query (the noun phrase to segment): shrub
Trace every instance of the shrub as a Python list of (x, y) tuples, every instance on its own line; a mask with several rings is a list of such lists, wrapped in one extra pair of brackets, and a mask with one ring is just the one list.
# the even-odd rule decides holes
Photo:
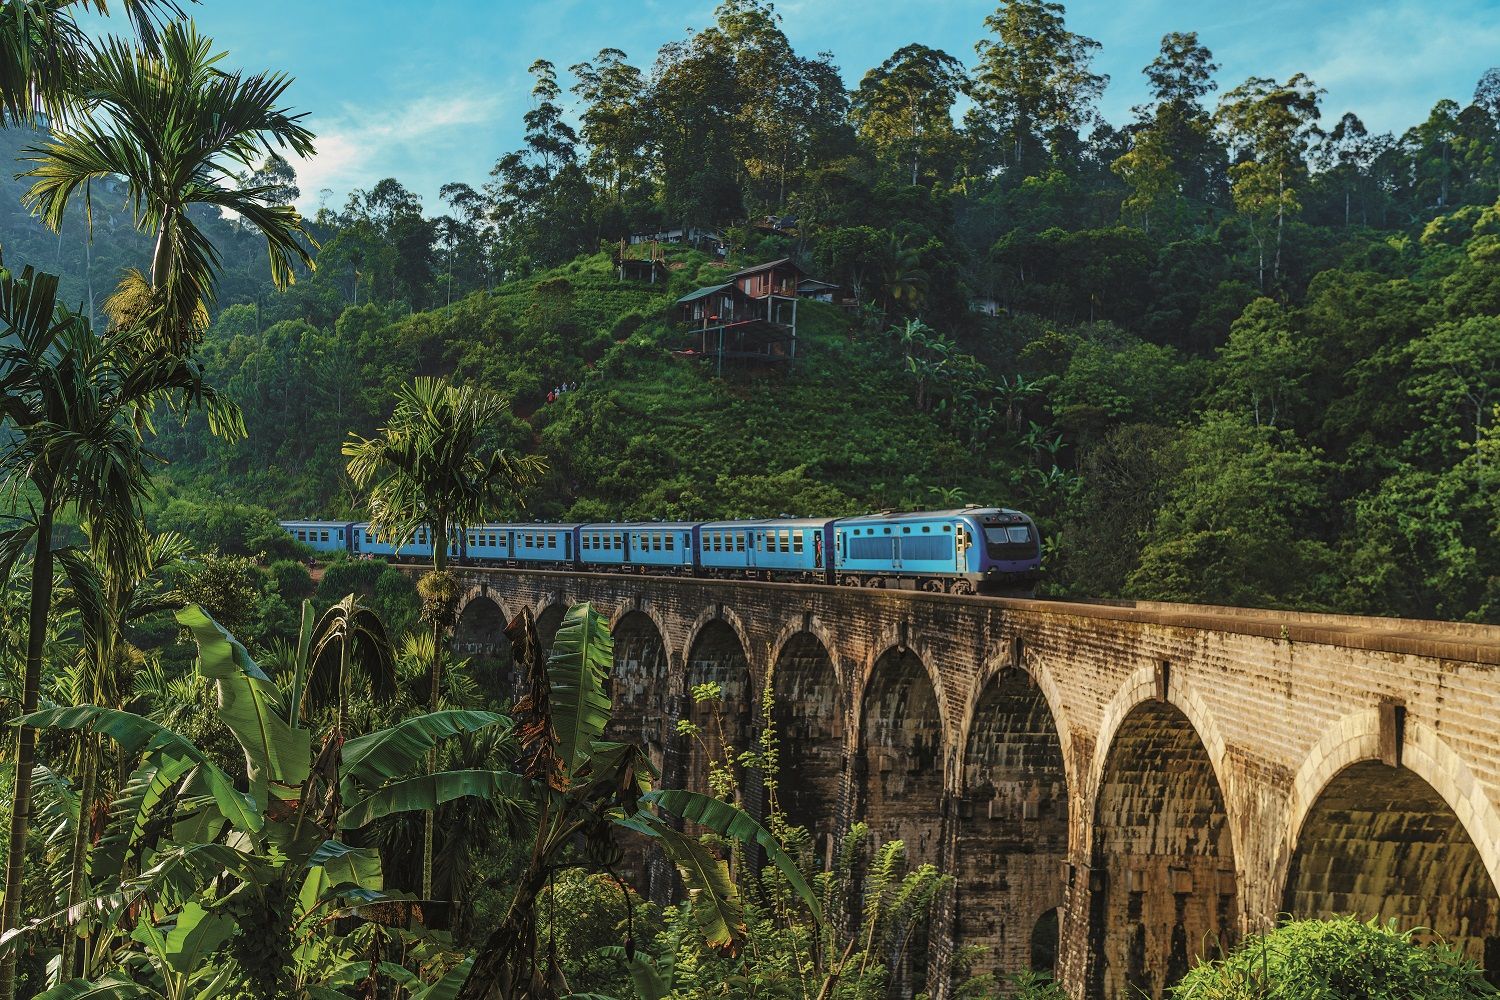
[(1266, 934), (1249, 938), (1225, 958), (1197, 966), (1172, 992), (1173, 1000), (1439, 1000), (1473, 1000), (1500, 996), (1476, 964), (1442, 943), (1424, 946), (1391, 924), (1342, 917), (1326, 920), (1292, 920)]

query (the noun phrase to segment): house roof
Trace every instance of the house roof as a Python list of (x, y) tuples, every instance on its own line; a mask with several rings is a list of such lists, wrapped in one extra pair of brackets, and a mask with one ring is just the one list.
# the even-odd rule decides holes
[(809, 289), (838, 289), (840, 286), (834, 283), (811, 278), (805, 278), (798, 282), (798, 290)]
[(788, 256), (735, 272), (730, 276), (731, 281), (768, 270), (783, 266), (787, 266), (799, 273), (803, 273), (800, 268)]
[(734, 290), (736, 286), (731, 282), (722, 284), (700, 288), (681, 297), (677, 300), (677, 304), (685, 304), (699, 300), (719, 292)]

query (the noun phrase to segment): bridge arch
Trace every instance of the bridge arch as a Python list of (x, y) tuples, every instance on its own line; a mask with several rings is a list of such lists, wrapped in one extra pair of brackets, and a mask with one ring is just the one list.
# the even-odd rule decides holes
[(569, 607), (568, 603), (561, 594), (553, 592), (539, 599), (533, 611), (538, 640), (544, 655), (549, 653), (555, 640), (557, 632)]
[(1138, 670), (1121, 690), (1105, 715), (1106, 726), (1096, 748), (1089, 845), (1089, 995), (1109, 1000), (1143, 996), (1159, 1000), (1199, 958), (1234, 944), (1243, 922), (1234, 838), (1226, 805), (1230, 790), (1223, 785), (1223, 747), (1200, 700), (1167, 684), (1168, 672), (1160, 666)]
[(981, 945), (990, 949), (975, 965), (976, 970), (1004, 973), (1026, 968), (1055, 972), (1059, 916), (1065, 897), (1070, 824), (1069, 765), (1071, 745), (1056, 686), (1039, 657), (1023, 655), (1019, 664), (1009, 648), (989, 658), (970, 696), (970, 706), (963, 718), (958, 765), (961, 788), (956, 827), (954, 932), (959, 945)]
[(771, 716), (777, 738), (779, 767), (777, 801), (790, 823), (807, 829), (813, 838), (815, 857), (830, 864), (838, 835), (838, 807), (845, 779), (845, 755), (849, 699), (825, 631), (797, 629), (777, 638), (770, 663), (773, 692)]
[[(682, 718), (694, 724), (695, 734), (687, 738), (685, 788), (710, 794), (710, 760), (724, 762), (738, 752), (752, 748), (757, 698), (747, 633), (737, 615), (725, 608), (721, 614), (710, 608), (693, 626), (684, 654)], [(692, 697), (695, 687), (711, 683), (720, 685), (721, 703), (699, 702)], [(753, 808), (759, 803), (759, 789), (745, 787), (741, 772), (741, 799)]]
[(510, 618), (498, 595), (490, 591), (472, 588), (459, 606), (450, 646), (457, 656), (470, 658), (471, 672), (476, 675), (486, 694), (498, 700), (514, 702), (519, 696), (521, 680), (515, 664), (511, 645), (504, 632)]
[[(665, 773), (668, 743), (671, 739), (670, 710), (672, 701), (670, 651), (660, 620), (647, 611), (627, 604), (617, 610), (611, 621), (613, 660), (608, 680), (613, 712), (604, 738), (639, 745), (660, 775)], [(615, 834), (622, 853), (619, 869), (623, 877), (645, 895), (654, 898), (656, 878), (663, 879), (660, 892), (670, 892), (670, 871), (654, 840), (618, 829)]]
[(1389, 720), (1383, 727), (1380, 708), (1346, 714), (1312, 749), (1294, 779), (1284, 851), (1278, 867), (1283, 874), (1282, 910), (1299, 917), (1353, 913), (1363, 918), (1398, 919), (1403, 929), (1419, 928), (1443, 938), (1479, 963), (1492, 983), (1500, 985), (1500, 816), (1466, 761), (1430, 725), (1407, 718), (1394, 734)]
[(912, 645), (893, 641), (872, 658), (864, 672), (858, 695), (858, 752), (856, 756), (856, 781), (859, 805), (854, 814), (868, 823), (878, 843), (901, 838), (912, 863), (938, 862), (949, 742), (944, 721), (945, 698), (940, 674), (934, 669), (931, 658)]

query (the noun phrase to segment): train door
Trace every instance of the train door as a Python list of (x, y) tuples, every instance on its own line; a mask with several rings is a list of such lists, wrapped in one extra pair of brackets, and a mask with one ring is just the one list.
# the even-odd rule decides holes
[(970, 533), (962, 522), (956, 522), (954, 526), (956, 559), (957, 571), (961, 573), (967, 572), (967, 554), (972, 542)]
[(621, 533), (623, 549), (622, 554), (622, 562), (627, 563), (631, 562), (631, 541), (632, 535), (630, 531), (626, 531)]
[[(901, 540), (899, 536), (894, 535), (889, 539), (890, 543), (891, 563), (893, 569), (899, 571), (902, 567), (902, 561)], [(886, 531), (893, 531), (887, 527)]]
[(505, 535), (507, 556), (513, 563), (515, 558), (515, 547), (516, 533), (513, 528), (506, 531)]

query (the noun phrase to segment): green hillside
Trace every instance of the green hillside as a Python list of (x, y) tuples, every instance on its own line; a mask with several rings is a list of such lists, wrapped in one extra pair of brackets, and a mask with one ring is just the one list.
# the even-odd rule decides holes
[[(899, 327), (821, 303), (802, 303), (795, 365), (729, 368), (721, 378), (709, 362), (680, 355), (693, 335), (670, 317), (675, 297), (726, 273), (693, 250), (674, 250), (665, 287), (621, 281), (602, 252), (427, 312), (373, 304), (349, 307), (327, 328), (292, 319), (257, 330), (249, 307), (229, 307), (214, 323), (203, 351), (211, 375), (244, 406), (249, 438), (228, 446), (193, 424), (163, 427), (177, 506), (247, 501), (280, 516), (361, 516), (361, 500), (348, 485), (339, 448), (349, 433), (370, 433), (388, 412), (392, 391), (417, 374), (450, 374), (501, 390), (513, 403), (495, 443), (543, 455), (551, 471), (518, 517), (590, 520), (817, 514), (970, 502), (1012, 504), (1035, 513), (1049, 536), (1046, 593), (1076, 596), (1126, 596), (1489, 619), (1496, 615), (1495, 440), (1465, 389), (1492, 379), (1497, 347), (1494, 210), (1440, 218), (1421, 239), (1355, 244), (1351, 257), (1313, 278), (1303, 304), (1251, 303), (1211, 359), (1150, 342), (1113, 323), (1062, 323), (1021, 312), (953, 320), (945, 356), (901, 342)], [(580, 389), (548, 405), (548, 388), (576, 380)]]

